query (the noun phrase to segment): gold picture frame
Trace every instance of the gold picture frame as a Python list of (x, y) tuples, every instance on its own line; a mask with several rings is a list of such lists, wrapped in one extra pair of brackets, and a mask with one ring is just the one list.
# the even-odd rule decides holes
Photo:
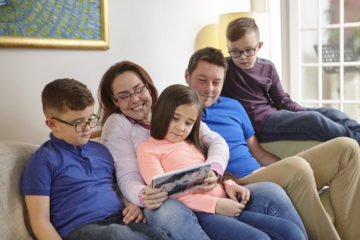
[[(109, 49), (108, 17), (108, 9), (107, 0), (90, 0), (87, 2), (94, 2), (98, 3), (100, 14), (100, 19), (95, 20), (100, 22), (100, 33), (97, 35), (101, 35), (100, 39), (85, 39), (63, 38), (41, 37), (32, 37), (12, 36), (8, 36), (0, 35), (0, 47), (5, 48), (45, 48), (68, 49), (84, 49), (105, 50)], [(56, 5), (56, 9), (51, 13), (53, 18), (59, 19), (54, 13), (58, 13), (57, 9), (61, 9)], [(41, 4), (42, 1), (29, 1), (33, 4)], [(47, 3), (52, 2), (57, 5), (60, 1), (51, 1), (51, 0)], [(83, 4), (83, 1), (72, 1), (75, 2), (81, 2), (77, 4)], [(81, 16), (78, 18), (82, 18), (85, 16)], [(0, 24), (2, 22), (0, 18)]]

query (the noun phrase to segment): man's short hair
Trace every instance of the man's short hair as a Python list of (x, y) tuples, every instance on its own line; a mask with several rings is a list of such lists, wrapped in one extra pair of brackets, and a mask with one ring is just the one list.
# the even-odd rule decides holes
[(231, 42), (237, 41), (237, 40), (241, 38), (245, 35), (253, 31), (254, 31), (257, 36), (258, 40), (260, 37), (259, 29), (254, 19), (252, 18), (248, 18), (244, 17), (242, 18), (238, 18), (230, 22), (227, 27), (226, 34), (226, 38)]
[(210, 47), (208, 47), (200, 49), (193, 54), (190, 59), (189, 62), (187, 69), (190, 75), (191, 75), (196, 68), (198, 64), (199, 61), (204, 61), (224, 68), (224, 69), (226, 73), (227, 64), (226, 60), (223, 55), (221, 51), (221, 50)]
[(82, 110), (89, 106), (94, 105), (95, 101), (90, 91), (86, 85), (76, 80), (67, 78), (55, 80), (47, 84), (44, 88), (42, 92), (42, 101), (43, 111), (46, 117), (51, 117), (57, 114), (65, 113), (68, 109), (76, 111)]

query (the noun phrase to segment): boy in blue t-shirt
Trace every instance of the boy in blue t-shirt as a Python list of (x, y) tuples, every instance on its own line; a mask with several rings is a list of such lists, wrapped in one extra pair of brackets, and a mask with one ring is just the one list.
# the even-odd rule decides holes
[(46, 142), (32, 155), (25, 168), (20, 183), (21, 192), (25, 197), (26, 205), (29, 213), (32, 230), (38, 239), (122, 239), (169, 239), (166, 232), (158, 228), (154, 228), (146, 225), (141, 209), (135, 205), (128, 202), (124, 199), (124, 205), (116, 192), (114, 185), (114, 166), (113, 159), (107, 148), (99, 143), (89, 141), (91, 130), (97, 125), (99, 118), (94, 112), (94, 99), (91, 93), (84, 84), (72, 79), (58, 79), (46, 85), (42, 93), (43, 110), (46, 117), (45, 123), (51, 130), (50, 139)]

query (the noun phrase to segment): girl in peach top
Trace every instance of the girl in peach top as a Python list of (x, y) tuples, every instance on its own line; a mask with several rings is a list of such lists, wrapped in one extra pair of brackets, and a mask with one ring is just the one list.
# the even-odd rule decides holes
[[(188, 192), (174, 196), (195, 212), (202, 227), (211, 239), (307, 239), (302, 230), (304, 225), (295, 223), (289, 216), (298, 216), (289, 199), (288, 203), (287, 211), (293, 213), (286, 217), (269, 209), (281, 209), (275, 203), (270, 200), (262, 207), (254, 207), (256, 200), (251, 198), (249, 189), (239, 185), (231, 179), (227, 179), (212, 189), (207, 189), (206, 183), (196, 187), (195, 192)], [(151, 137), (147, 140), (140, 144), (137, 152), (140, 171), (146, 183), (150, 185), (153, 176), (174, 170), (187, 167), (205, 162), (205, 157), (208, 150), (199, 138), (199, 130), (202, 108), (198, 94), (190, 88), (182, 85), (172, 85), (163, 91), (155, 106), (151, 121)], [(284, 192), (282, 198), (288, 199)], [(255, 183), (259, 184), (266, 184), (275, 185), (271, 183)], [(210, 171), (212, 175), (216, 173)]]

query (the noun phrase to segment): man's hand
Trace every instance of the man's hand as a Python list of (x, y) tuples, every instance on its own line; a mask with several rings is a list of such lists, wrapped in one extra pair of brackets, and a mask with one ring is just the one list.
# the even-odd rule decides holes
[(145, 207), (151, 210), (153, 210), (159, 208), (162, 204), (168, 197), (167, 192), (163, 191), (159, 188), (153, 188), (149, 185), (143, 189), (142, 198), (144, 202)]

